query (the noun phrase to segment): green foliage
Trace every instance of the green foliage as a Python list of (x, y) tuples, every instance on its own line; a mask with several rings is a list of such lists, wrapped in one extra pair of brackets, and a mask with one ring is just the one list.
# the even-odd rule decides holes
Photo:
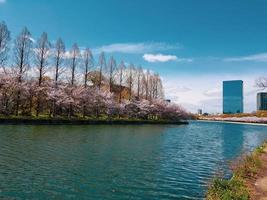
[(221, 179), (217, 179), (219, 178), (214, 179), (212, 184), (208, 191), (206, 200), (248, 200), (249, 198), (249, 194), (243, 181), (240, 177), (233, 176), (233, 178), (229, 180)]
[(262, 165), (260, 158), (260, 155), (265, 151), (263, 150), (267, 147), (267, 143), (266, 141), (263, 145), (255, 149), (255, 151), (251, 154), (246, 156), (241, 163), (238, 163), (233, 172), (233, 177), (229, 180), (225, 179), (215, 178), (212, 182), (208, 190), (206, 197), (207, 200), (246, 200), (250, 199), (248, 189), (245, 183), (250, 178), (255, 176)]
[(110, 118), (106, 115), (102, 115), (97, 118), (98, 117), (87, 117), (77, 116), (69, 118), (66, 116), (49, 117), (48, 115), (40, 115), (37, 117), (33, 115), (34, 116), (18, 116), (12, 115), (8, 116), (0, 115), (0, 124), (33, 124), (185, 124), (189, 123), (185, 121), (176, 120), (178, 121), (171, 120), (153, 119), (149, 119), (129, 118), (123, 117), (125, 118), (118, 117)]

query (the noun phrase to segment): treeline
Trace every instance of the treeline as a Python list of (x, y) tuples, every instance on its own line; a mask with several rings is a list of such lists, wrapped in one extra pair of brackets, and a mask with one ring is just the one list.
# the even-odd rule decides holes
[(126, 65), (122, 60), (118, 65), (114, 57), (110, 57), (107, 62), (104, 52), (100, 53), (98, 59), (95, 59), (90, 49), (88, 48), (80, 50), (77, 44), (74, 44), (70, 50), (66, 50), (64, 42), (60, 38), (53, 44), (49, 41), (47, 33), (43, 33), (35, 42), (26, 26), (12, 42), (8, 28), (5, 22), (0, 22), (0, 65), (1, 69), (0, 74), (0, 114), (9, 116), (10, 115), (33, 116), (46, 115), (52, 117), (86, 117), (98, 118), (102, 117), (117, 118), (162, 119), (180, 119), (185, 117), (186, 113), (179, 106), (164, 101), (164, 95), (162, 81), (159, 74), (151, 72), (142, 68), (141, 66), (137, 67), (133, 64)]

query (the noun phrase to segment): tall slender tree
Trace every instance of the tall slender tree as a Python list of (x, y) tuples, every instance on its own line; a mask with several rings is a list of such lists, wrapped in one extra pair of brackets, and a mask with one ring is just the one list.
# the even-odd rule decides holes
[(37, 67), (38, 73), (38, 83), (39, 91), (37, 95), (36, 115), (37, 116), (39, 116), (40, 111), (42, 104), (41, 106), (42, 92), (42, 86), (44, 77), (47, 71), (48, 65), (49, 53), (51, 45), (48, 39), (47, 33), (43, 32), (41, 36), (37, 41), (35, 51), (35, 63)]
[(4, 67), (5, 63), (6, 63), (8, 56), (9, 47), (10, 35), (10, 31), (9, 31), (7, 26), (5, 22), (1, 21), (3, 22), (0, 22), (0, 67)]
[(54, 73), (54, 84), (53, 88), (54, 92), (54, 97), (51, 102), (50, 115), (51, 116), (52, 114), (55, 118), (57, 109), (56, 98), (58, 95), (58, 86), (60, 77), (65, 70), (64, 59), (65, 61), (65, 45), (61, 38), (58, 38), (53, 48), (52, 54), (53, 56)]
[(113, 56), (110, 59), (108, 67), (108, 71), (109, 85), (109, 91), (112, 92), (113, 87), (115, 80), (114, 81), (115, 75), (115, 73), (117, 69), (116, 62)]
[[(71, 80), (70, 84), (71, 88), (71, 94), (72, 98), (74, 98), (73, 93), (74, 88), (76, 80), (76, 72), (79, 62), (80, 55), (80, 51), (78, 46), (75, 42), (75, 45), (74, 43), (70, 52), (71, 68)], [(69, 119), (72, 115), (73, 111), (73, 103), (70, 103), (69, 108)]]
[(83, 54), (84, 66), (84, 88), (86, 88), (88, 83), (88, 74), (93, 67), (94, 64), (93, 57), (91, 50), (88, 48), (86, 48)]
[(125, 69), (126, 69), (125, 65), (123, 61), (122, 60), (118, 68), (119, 80), (119, 103), (121, 103), (122, 99), (122, 92), (123, 82), (125, 74)]
[(55, 72), (55, 76), (54, 80), (55, 84), (55, 87), (57, 87), (60, 76), (64, 71), (64, 64), (63, 66), (65, 51), (65, 45), (61, 38), (59, 38), (56, 42), (54, 50), (54, 58)]
[(14, 45), (14, 63), (17, 75), (18, 86), (17, 93), (16, 103), (15, 114), (18, 115), (19, 113), (20, 102), (21, 96), (21, 86), (22, 80), (30, 65), (30, 59), (32, 48), (32, 43), (31, 34), (28, 29), (25, 26), (15, 40)]
[(145, 89), (145, 98), (147, 101), (149, 97), (149, 93), (150, 81), (149, 83), (150, 77), (150, 72), (151, 71), (147, 70), (145, 76), (145, 85), (144, 83)]
[(75, 81), (76, 69), (79, 63), (80, 51), (78, 46), (75, 42), (75, 44), (73, 44), (70, 54), (71, 66), (71, 86), (74, 86), (76, 79)]
[(129, 100), (132, 100), (133, 91), (134, 81), (134, 72), (135, 68), (133, 64), (130, 64), (129, 68), (128, 69), (127, 83), (129, 91)]
[[(88, 48), (86, 48), (83, 54), (84, 68), (84, 92), (86, 93), (88, 92), (87, 88), (88, 84), (87, 85), (88, 79), (88, 74), (93, 67), (93, 56), (91, 50)], [(83, 98), (83, 117), (87, 116), (86, 115), (87, 105), (86, 107), (86, 102)], [(88, 96), (87, 94), (86, 96)]]
[(99, 64), (99, 77), (98, 84), (98, 88), (101, 89), (101, 87), (103, 79), (103, 74), (106, 68), (106, 61), (104, 52), (102, 52), (99, 57), (98, 66)]
[(143, 70), (141, 66), (140, 65), (137, 69), (137, 74), (136, 72), (137, 76), (137, 95), (138, 99), (140, 99), (141, 85), (141, 81), (143, 74)]

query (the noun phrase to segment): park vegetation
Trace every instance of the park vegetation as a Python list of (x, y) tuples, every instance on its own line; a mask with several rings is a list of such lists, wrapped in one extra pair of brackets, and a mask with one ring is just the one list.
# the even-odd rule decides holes
[(159, 75), (134, 64), (127, 64), (122, 61), (117, 63), (114, 57), (107, 59), (104, 52), (99, 53), (98, 58), (94, 58), (93, 54), (89, 48), (80, 49), (76, 43), (68, 50), (60, 37), (52, 44), (49, 40), (47, 32), (42, 33), (38, 39), (34, 40), (29, 30), (25, 26), (14, 40), (11, 40), (10, 33), (5, 22), (0, 22), (0, 115), (8, 117), (43, 117), (56, 118), (115, 119), (168, 120), (178, 120), (185, 119), (187, 115), (185, 111), (178, 105), (164, 101), (164, 93), (161, 79)]
[(255, 151), (250, 154), (245, 156), (233, 164), (232, 169), (233, 167), (233, 174), (231, 179), (218, 178), (218, 177), (214, 178), (208, 190), (206, 197), (207, 200), (226, 200), (230, 199), (241, 200), (247, 200), (251, 199), (250, 190), (249, 186), (251, 181), (253, 181), (262, 167), (262, 162), (260, 158), (267, 146), (267, 141), (262, 146), (258, 147)]

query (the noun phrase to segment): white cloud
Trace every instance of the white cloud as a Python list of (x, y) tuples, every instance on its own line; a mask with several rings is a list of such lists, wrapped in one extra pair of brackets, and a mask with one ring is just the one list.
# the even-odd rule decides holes
[(203, 92), (204, 95), (211, 97), (217, 97), (222, 95), (222, 90), (220, 86), (220, 88), (219, 87), (215, 88), (209, 89)]
[(157, 54), (144, 54), (143, 57), (143, 59), (147, 61), (148, 62), (162, 62), (175, 61), (177, 60), (177, 56), (173, 55), (169, 55)]
[(193, 60), (194, 59), (186, 58), (180, 58), (174, 55), (170, 55), (158, 54), (144, 54), (142, 58), (148, 62), (167, 62), (171, 61), (182, 62), (192, 62)]
[(5, 0), (0, 0), (0, 3), (5, 3), (7, 1)]
[(229, 62), (238, 62), (247, 61), (262, 62), (267, 62), (267, 53), (260, 53), (262, 54), (247, 55), (249, 56), (235, 57), (225, 58), (224, 61)]
[(93, 52), (97, 54), (101, 52), (112, 53), (121, 53), (140, 54), (149, 52), (162, 51), (174, 49), (178, 49), (182, 46), (178, 44), (172, 45), (166, 43), (160, 42), (146, 42), (142, 43), (116, 43), (108, 45), (100, 46), (102, 47), (97, 47), (93, 49)]
[(193, 59), (191, 58), (181, 58), (177, 57), (176, 61), (178, 62), (185, 63), (189, 63), (193, 62)]

